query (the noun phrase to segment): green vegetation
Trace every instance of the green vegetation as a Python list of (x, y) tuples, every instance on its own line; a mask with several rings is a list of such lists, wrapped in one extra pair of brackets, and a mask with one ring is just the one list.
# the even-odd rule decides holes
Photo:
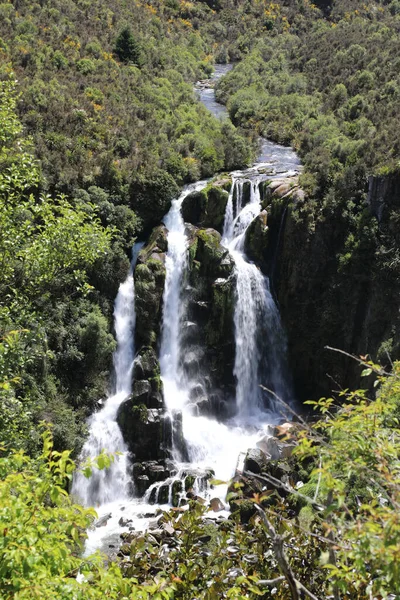
[[(310, 239), (318, 239), (313, 251), (330, 265), (322, 285), (338, 298), (347, 297), (352, 321), (358, 320), (370, 281), (377, 287), (367, 311), (390, 318), (384, 340), (371, 328), (370, 335), (379, 339), (378, 355), (385, 362), (399, 353), (398, 298), (400, 291), (398, 97), (400, 93), (398, 42), (400, 2), (322, 1), (314, 5), (306, 0), (272, 3), (264, 0), (191, 2), (183, 0), (141, 2), (71, 0), (50, 2), (17, 1), (0, 3), (0, 276), (0, 597), (7, 599), (173, 598), (182, 600), (228, 598), (239, 600), (275, 596), (278, 600), (297, 599), (303, 586), (316, 598), (386, 599), (400, 590), (399, 456), (400, 368), (396, 362), (390, 374), (371, 362), (364, 365), (374, 393), (343, 391), (336, 400), (324, 398), (315, 404), (322, 414), (314, 425), (298, 425), (294, 457), (304, 485), (295, 488), (290, 481), (277, 490), (266, 485), (254, 498), (238, 494), (238, 513), (218, 527), (204, 521), (206, 510), (194, 501), (187, 512), (164, 513), (161, 520), (173, 528), (174, 543), (167, 554), (151, 533), (124, 541), (124, 561), (105, 566), (101, 556), (81, 558), (82, 542), (96, 514), (72, 503), (67, 490), (85, 434), (85, 421), (107, 389), (115, 341), (110, 332), (113, 298), (128, 269), (128, 251), (137, 237), (159, 223), (182, 184), (249, 164), (254, 154), (252, 141), (260, 134), (296, 147), (306, 167), (300, 181), (308, 196), (287, 209), (292, 232), (302, 230), (302, 236), (292, 240), (299, 258)], [(232, 122), (219, 123), (197, 102), (192, 87), (194, 80), (209, 76), (214, 61), (240, 60), (218, 86), (218, 97), (226, 103)], [(166, 275), (160, 261), (150, 258), (138, 268), (137, 295), (152, 319), (160, 307), (162, 292), (157, 283)], [(319, 296), (311, 313), (324, 331), (350, 329), (345, 319), (339, 323), (331, 295)], [(382, 215), (366, 204), (367, 175), (384, 176), (389, 190)], [(191, 247), (191, 260), (207, 249), (209, 262), (219, 257), (213, 234), (202, 230)], [(215, 214), (220, 220), (227, 193), (212, 186), (203, 191)], [(215, 323), (230, 311), (230, 290), (214, 290)], [(146, 341), (155, 346), (157, 335), (152, 328)], [(41, 435), (41, 421), (50, 423), (51, 431)], [(101, 454), (97, 466), (107, 466), (109, 459)], [(164, 252), (165, 233), (160, 231), (160, 253)], [(142, 420), (145, 406), (134, 408)]]
[(39, 449), (37, 423), (43, 418), (56, 423), (55, 440), (58, 448), (79, 449), (82, 439), (78, 424), (89, 412), (107, 384), (106, 376), (114, 346), (107, 319), (102, 315), (90, 277), (92, 269), (106, 265), (111, 249), (112, 229), (101, 226), (95, 205), (91, 203), (72, 203), (63, 195), (51, 197), (39, 189), (40, 173), (29, 143), (22, 135), (22, 129), (14, 111), (16, 102), (15, 85), (12, 78), (0, 84), (1, 109), (0, 116), (1, 145), (0, 152), (1, 171), (0, 180), (0, 254), (1, 258), (0, 307), (0, 323), (1, 423), (4, 443), (14, 448), (21, 447), (34, 453)]
[[(276, 286), (284, 323), (291, 334), (289, 345), (296, 383), (303, 398), (329, 393), (332, 382), (325, 377), (327, 372), (339, 385), (359, 387), (359, 376), (347, 359), (320, 352), (326, 343), (354, 354), (367, 353), (389, 365), (388, 355), (379, 351), (390, 340), (391, 360), (400, 358), (400, 326), (397, 315), (400, 274), (398, 223), (399, 219), (399, 152), (397, 132), (398, 115), (396, 91), (399, 85), (397, 40), (399, 19), (392, 4), (384, 2), (363, 3), (355, 0), (350, 3), (336, 0), (329, 9), (326, 3), (292, 2), (272, 4), (260, 3), (271, 21), (269, 34), (263, 33), (261, 24), (246, 56), (218, 85), (217, 96), (226, 104), (234, 123), (296, 148), (305, 167), (299, 183), (306, 193), (306, 198), (289, 206), (282, 250), (279, 261)], [(298, 281), (298, 272), (303, 272), (301, 286)]]
[[(290, 578), (281, 566), (286, 564), (297, 583), (320, 599), (336, 593), (337, 597), (364, 600), (372, 597), (386, 598), (400, 588), (399, 560), (400, 528), (398, 507), (400, 500), (400, 433), (398, 421), (400, 402), (400, 366), (395, 364), (393, 373), (387, 376), (377, 364), (365, 363), (365, 376), (375, 375), (378, 388), (377, 398), (371, 401), (365, 391), (343, 392), (340, 408), (333, 399), (323, 399), (314, 405), (321, 411), (321, 418), (314, 426), (298, 425), (295, 458), (305, 479), (297, 491), (286, 484), (272, 496), (269, 488), (252, 498), (261, 510), (242, 526), (234, 516), (219, 527), (204, 521), (206, 508), (194, 501), (187, 512), (164, 513), (159, 523), (168, 525), (173, 531), (173, 546), (167, 554), (152, 534), (136, 535), (125, 534), (121, 570), (114, 562), (104, 569), (100, 556), (81, 558), (77, 552), (86, 528), (93, 518), (94, 512), (72, 504), (64, 489), (75, 468), (68, 452), (58, 453), (53, 450), (50, 435), (44, 434), (44, 452), (34, 461), (20, 452), (0, 459), (0, 552), (1, 556), (0, 591), (3, 598), (76, 598), (189, 599), (195, 597), (207, 600), (215, 598), (255, 599), (268, 596), (273, 586), (277, 600), (301, 597), (290, 595), (289, 584)], [(99, 457), (99, 466), (107, 465), (107, 459)], [(79, 571), (84, 577), (79, 584), (75, 578)], [(283, 560), (276, 549), (278, 544), (283, 550)]]
[(135, 211), (140, 208), (141, 199), (129, 194), (130, 182), (154, 177), (157, 171), (171, 175), (178, 184), (211, 175), (225, 166), (241, 166), (249, 161), (249, 149), (242, 144), (234, 151), (231, 142), (241, 137), (223, 128), (196, 100), (192, 87), (194, 81), (212, 72), (211, 38), (209, 34), (200, 35), (199, 26), (210, 27), (214, 12), (204, 3), (125, 2), (117, 0), (111, 4), (103, 0), (88, 3), (82, 0), (72, 0), (66, 3), (58, 1), (50, 5), (28, 1), (0, 4), (0, 38), (4, 41), (0, 53), (0, 73), (6, 74), (12, 68), (16, 74), (23, 97), (18, 108), (27, 132), (32, 135), (36, 155), (40, 160), (45, 179), (44, 187), (70, 193), (95, 185), (107, 191), (113, 203), (130, 205)]
[(140, 61), (140, 50), (138, 45), (129, 27), (125, 27), (118, 36), (116, 41), (115, 48), (115, 53), (120, 61), (126, 63), (131, 63), (139, 67)]

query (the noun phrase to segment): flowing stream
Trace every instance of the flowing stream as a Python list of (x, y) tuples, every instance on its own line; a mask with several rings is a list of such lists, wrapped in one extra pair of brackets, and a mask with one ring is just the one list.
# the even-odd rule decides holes
[[(183, 282), (187, 267), (187, 236), (180, 208), (187, 194), (208, 184), (204, 181), (188, 186), (174, 202), (164, 220), (168, 233), (168, 250), (166, 256), (166, 281), (164, 291), (160, 362), (166, 408), (172, 419), (177, 410), (182, 416), (182, 428), (186, 448), (185, 463), (177, 447), (173, 449), (178, 479), (191, 468), (203, 473), (212, 469), (217, 479), (227, 481), (234, 475), (240, 456), (269, 431), (269, 427), (281, 418), (277, 396), (290, 404), (292, 396), (285, 369), (285, 339), (280, 322), (279, 313), (271, 293), (268, 278), (247, 258), (244, 248), (245, 233), (251, 222), (261, 212), (260, 181), (298, 170), (301, 165), (294, 151), (261, 139), (259, 160), (249, 169), (232, 173), (232, 186), (226, 210), (222, 243), (228, 250), (235, 264), (235, 300), (234, 321), (236, 350), (234, 368), (236, 383), (236, 413), (229, 421), (221, 422), (214, 416), (199, 416), (190, 399), (190, 385), (183, 373), (182, 360), (185, 350), (181, 334), (185, 313), (183, 297)], [(114, 357), (115, 375), (115, 391), (106, 401), (103, 408), (94, 414), (89, 421), (89, 436), (82, 452), (82, 460), (93, 458), (104, 449), (110, 453), (118, 453), (110, 470), (96, 471), (89, 480), (77, 473), (71, 491), (86, 505), (100, 507), (100, 515), (106, 515), (105, 526), (90, 531), (86, 551), (117, 545), (118, 535), (128, 519), (137, 531), (146, 528), (155, 507), (148, 504), (153, 493), (150, 487), (144, 499), (133, 499), (127, 450), (116, 420), (118, 408), (131, 392), (135, 317), (133, 272), (140, 245), (135, 245), (130, 272), (125, 282), (120, 285), (114, 312), (117, 347)], [(198, 86), (197, 91), (200, 99), (216, 117), (227, 118), (226, 109), (215, 101), (214, 91), (207, 86)], [(194, 484), (195, 491), (225, 499), (226, 486), (219, 486), (213, 490), (206, 490), (200, 475)], [(231, 66), (217, 66), (214, 80), (226, 73)], [(245, 184), (250, 192), (244, 195)]]

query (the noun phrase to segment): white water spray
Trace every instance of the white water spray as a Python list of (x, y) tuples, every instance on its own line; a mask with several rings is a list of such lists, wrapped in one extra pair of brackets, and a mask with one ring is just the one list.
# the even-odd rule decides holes
[[(238, 179), (234, 177), (226, 211), (222, 244), (228, 248), (234, 260), (236, 269), (236, 299), (234, 319), (236, 348), (234, 372), (237, 381), (236, 392), (236, 402), (239, 418), (254, 416), (265, 410), (262, 390), (259, 384), (265, 383), (274, 392), (269, 398), (269, 408), (274, 412), (279, 413), (278, 397), (287, 401), (288, 395), (282, 365), (285, 348), (285, 339), (280, 323), (279, 313), (270, 292), (269, 281), (254, 264), (248, 261), (244, 249), (246, 231), (252, 221), (261, 212), (261, 204), (259, 186), (262, 178), (256, 177), (249, 180)], [(249, 202), (244, 204), (244, 193), (245, 183), (249, 190)]]
[(133, 247), (131, 267), (127, 279), (120, 285), (114, 307), (114, 322), (116, 335), (117, 347), (113, 357), (115, 374), (115, 393), (106, 400), (103, 408), (91, 416), (89, 420), (89, 435), (84, 445), (81, 455), (81, 463), (92, 460), (104, 450), (114, 456), (114, 461), (108, 469), (99, 470), (94, 469), (89, 480), (78, 470), (73, 480), (72, 493), (77, 496), (85, 506), (99, 506), (116, 500), (120, 500), (128, 497), (130, 480), (128, 466), (128, 452), (116, 419), (119, 406), (130, 395), (132, 383), (132, 372), (134, 356), (134, 335), (135, 321), (134, 288), (133, 271), (138, 254), (143, 244), (139, 243)]

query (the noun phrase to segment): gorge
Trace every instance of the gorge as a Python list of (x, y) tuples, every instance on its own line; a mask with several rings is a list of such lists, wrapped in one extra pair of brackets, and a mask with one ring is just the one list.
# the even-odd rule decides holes
[(289, 599), (394, 600), (399, 596), (400, 500), (400, 261), (399, 62), (400, 0), (314, 0), (134, 0), (8, 0), (0, 4), (0, 597), (6, 600), (223, 600)]
[[(115, 548), (120, 531), (145, 529), (158, 504), (180, 506), (188, 494), (219, 499), (223, 509), (229, 480), (245, 467), (247, 451), (271, 436), (271, 427), (289, 416), (287, 408), (295, 404), (286, 354), (286, 341), (268, 278), (246, 255), (253, 250), (255, 235), (267, 236), (267, 206), (277, 189), (283, 189), (287, 198), (296, 190), (300, 163), (293, 150), (260, 139), (260, 156), (250, 169), (189, 185), (172, 204), (163, 224), (153, 230), (148, 241), (134, 246), (130, 275), (120, 287), (115, 304), (115, 326), (118, 347), (115, 354), (116, 392), (91, 419), (89, 438), (84, 447), (82, 458), (94, 458), (102, 449), (118, 453), (110, 469), (96, 473), (86, 483), (82, 474), (76, 475), (72, 491), (84, 504), (98, 506), (101, 526), (90, 532), (86, 550)], [(215, 102), (213, 88), (200, 89), (200, 99), (219, 117), (227, 118), (223, 107)], [(226, 483), (210, 490), (206, 480), (215, 478)], [(230, 69), (230, 65), (217, 66), (215, 80)]]

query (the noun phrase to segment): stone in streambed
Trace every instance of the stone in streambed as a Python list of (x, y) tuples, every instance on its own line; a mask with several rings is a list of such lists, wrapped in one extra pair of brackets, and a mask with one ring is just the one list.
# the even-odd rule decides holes
[(112, 513), (108, 513), (100, 518), (96, 521), (94, 526), (97, 528), (102, 527), (107, 525), (108, 521), (112, 516)]
[(221, 500), (218, 498), (212, 498), (210, 501), (210, 509), (214, 512), (219, 512), (225, 510), (225, 507)]

